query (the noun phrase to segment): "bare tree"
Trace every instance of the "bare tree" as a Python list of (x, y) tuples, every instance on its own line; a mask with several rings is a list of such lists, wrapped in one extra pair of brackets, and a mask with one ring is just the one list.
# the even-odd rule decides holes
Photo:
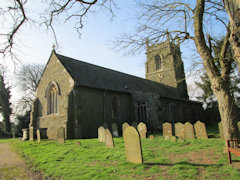
[(45, 0), (43, 3), (47, 6), (46, 9), (39, 13), (39, 17), (35, 20), (31, 15), (32, 11), (35, 11), (26, 7), (31, 0), (10, 0), (8, 1), (1, 2), (0, 9), (1, 24), (0, 31), (0, 41), (1, 39), (0, 48), (0, 54), (4, 57), (8, 57), (10, 56), (12, 60), (18, 59), (17, 53), (19, 49), (17, 49), (15, 45), (19, 43), (17, 37), (19, 32), (24, 28), (24, 24), (36, 25), (36, 27), (40, 26), (44, 26), (52, 31), (55, 38), (56, 43), (58, 46), (57, 40), (57, 36), (54, 29), (54, 24), (57, 22), (61, 22), (65, 23), (73, 19), (76, 21), (75, 27), (80, 35), (80, 29), (83, 28), (83, 20), (86, 15), (94, 12), (100, 10), (107, 10), (113, 17), (113, 10), (112, 10), (115, 5), (114, 0), (69, 0), (65, 1), (61, 0)]
[(235, 60), (238, 64), (239, 70), (240, 72), (240, 0), (223, 0), (225, 5), (225, 7), (228, 13), (230, 21), (231, 33), (230, 40), (232, 47), (234, 50), (235, 56)]
[[(151, 45), (163, 41), (168, 33), (172, 40), (179, 44), (182, 43), (189, 43), (191, 39), (195, 44), (198, 52), (203, 62), (204, 67), (211, 82), (211, 87), (217, 99), (220, 113), (224, 129), (225, 139), (231, 139), (239, 137), (239, 131), (238, 133), (237, 123), (239, 120), (240, 114), (230, 90), (230, 85), (229, 76), (231, 69), (231, 62), (226, 57), (226, 51), (229, 45), (230, 30), (228, 26), (228, 21), (227, 14), (224, 8), (224, 4), (218, 0), (198, 0), (194, 1), (190, 0), (179, 1), (175, 0), (152, 0), (144, 3), (140, 3), (140, 13), (138, 17), (139, 21), (139, 25), (135, 34), (125, 34), (116, 41), (116, 45), (120, 48), (127, 48), (131, 53), (135, 53), (143, 49), (146, 37)], [(223, 29), (225, 28), (226, 36), (220, 53), (219, 64), (221, 66), (220, 71), (216, 66), (213, 56), (212, 47), (212, 41), (211, 37), (216, 37), (222, 34), (222, 30), (218, 35), (217, 31), (213, 31), (217, 27)]]

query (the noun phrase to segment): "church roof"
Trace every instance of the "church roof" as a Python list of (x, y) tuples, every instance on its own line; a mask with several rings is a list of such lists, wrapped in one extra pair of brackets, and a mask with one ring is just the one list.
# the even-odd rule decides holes
[(153, 93), (158, 93), (163, 96), (167, 96), (172, 97), (177, 95), (175, 89), (166, 85), (134, 76), (113, 70), (98, 66), (67, 57), (59, 54), (55, 53), (57, 57), (77, 84), (77, 85), (103, 89), (128, 93), (132, 91), (146, 92)]

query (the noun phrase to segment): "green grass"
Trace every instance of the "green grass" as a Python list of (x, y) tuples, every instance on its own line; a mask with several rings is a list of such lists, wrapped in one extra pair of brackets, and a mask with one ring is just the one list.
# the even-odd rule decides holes
[[(69, 179), (145, 179), (149, 178), (160, 179), (227, 179), (236, 179), (240, 177), (240, 170), (229, 165), (227, 159), (227, 154), (223, 154), (224, 141), (218, 138), (203, 140), (196, 140), (181, 142), (175, 142), (165, 141), (163, 137), (159, 136), (156, 136), (155, 140), (143, 139), (142, 141), (142, 145), (144, 164), (133, 164), (125, 161), (125, 156), (124, 143), (122, 138), (114, 138), (115, 148), (111, 149), (105, 148), (105, 144), (100, 142), (96, 139), (67, 140), (65, 144), (59, 144), (54, 141), (46, 140), (39, 142), (29, 142), (13, 141), (12, 145), (28, 163), (29, 165), (42, 172), (47, 177)], [(238, 157), (233, 156), (233, 160), (240, 160)], [(77, 146), (75, 142), (81, 142), (81, 146)], [(194, 160), (195, 156), (199, 156), (197, 160)], [(239, 164), (239, 162), (234, 162), (232, 163)], [(211, 159), (211, 163), (207, 162)]]
[(3, 143), (15, 141), (18, 139), (14, 139), (11, 138), (7, 139), (0, 139), (0, 143)]

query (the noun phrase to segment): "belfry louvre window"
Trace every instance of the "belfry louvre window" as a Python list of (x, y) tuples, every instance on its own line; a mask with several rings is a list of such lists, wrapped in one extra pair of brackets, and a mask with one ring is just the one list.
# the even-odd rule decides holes
[(155, 56), (155, 60), (156, 70), (157, 70), (161, 68), (161, 57), (158, 55)]
[(146, 103), (137, 103), (137, 110), (138, 122), (146, 122), (147, 120), (147, 107)]
[(56, 84), (52, 83), (51, 83), (48, 89), (47, 94), (47, 114), (53, 114), (57, 113), (58, 109), (58, 88)]
[(112, 102), (112, 118), (115, 119), (119, 117), (119, 108), (118, 105), (119, 107), (118, 101), (116, 96), (114, 96)]

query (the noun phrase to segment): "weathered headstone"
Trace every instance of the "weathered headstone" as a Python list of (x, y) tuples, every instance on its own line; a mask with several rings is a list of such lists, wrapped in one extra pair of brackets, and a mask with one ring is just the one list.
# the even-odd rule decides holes
[(175, 142), (176, 142), (176, 136), (171, 136), (170, 139), (170, 141)]
[(184, 124), (184, 139), (187, 140), (195, 139), (194, 130), (193, 125), (191, 123), (187, 122)]
[(222, 122), (221, 120), (218, 124), (219, 132), (221, 140), (222, 139), (224, 139), (223, 130)]
[(114, 144), (113, 140), (112, 135), (109, 129), (106, 129), (105, 132), (106, 133), (105, 136), (105, 146), (108, 148), (114, 148)]
[(130, 124), (136, 129), (137, 129), (138, 123), (134, 121)]
[(194, 127), (197, 139), (208, 139), (207, 131), (206, 130), (205, 124), (199, 121), (197, 121), (194, 125)]
[(163, 123), (163, 135), (164, 137), (167, 136), (171, 137), (172, 135), (172, 124), (167, 122), (165, 123)]
[(184, 138), (180, 137), (178, 137), (177, 141), (180, 142), (184, 142)]
[(175, 123), (174, 128), (175, 126), (175, 136), (178, 137), (184, 138), (184, 125), (182, 123), (178, 122), (179, 123)]
[(141, 142), (140, 137), (138, 132), (134, 127), (130, 126), (129, 126), (125, 129), (124, 134), (124, 142), (126, 157), (127, 161), (134, 163), (143, 163), (142, 150), (141, 146)]
[(126, 122), (122, 124), (122, 135), (124, 135), (124, 133), (125, 129), (130, 125)]
[(154, 135), (150, 135), (149, 138), (150, 140), (154, 140), (155, 136), (154, 138)]
[(37, 129), (37, 141), (40, 142), (41, 140), (41, 138), (40, 129)]
[(164, 139), (166, 140), (170, 140), (170, 136), (165, 136)]
[(61, 127), (60, 126), (57, 130), (57, 139), (58, 143), (65, 143), (65, 128)]
[(28, 129), (22, 129), (23, 134), (22, 141), (26, 141), (28, 138)]
[(146, 138), (147, 131), (147, 127), (145, 123), (141, 122), (140, 122), (137, 127), (139, 133), (141, 138)]
[(112, 126), (112, 132), (114, 137), (118, 137), (118, 128), (116, 123), (113, 123)]
[(29, 126), (29, 139), (30, 141), (34, 141), (34, 127), (33, 126)]
[(105, 128), (102, 126), (101, 125), (98, 129), (98, 141), (101, 142), (105, 142)]

